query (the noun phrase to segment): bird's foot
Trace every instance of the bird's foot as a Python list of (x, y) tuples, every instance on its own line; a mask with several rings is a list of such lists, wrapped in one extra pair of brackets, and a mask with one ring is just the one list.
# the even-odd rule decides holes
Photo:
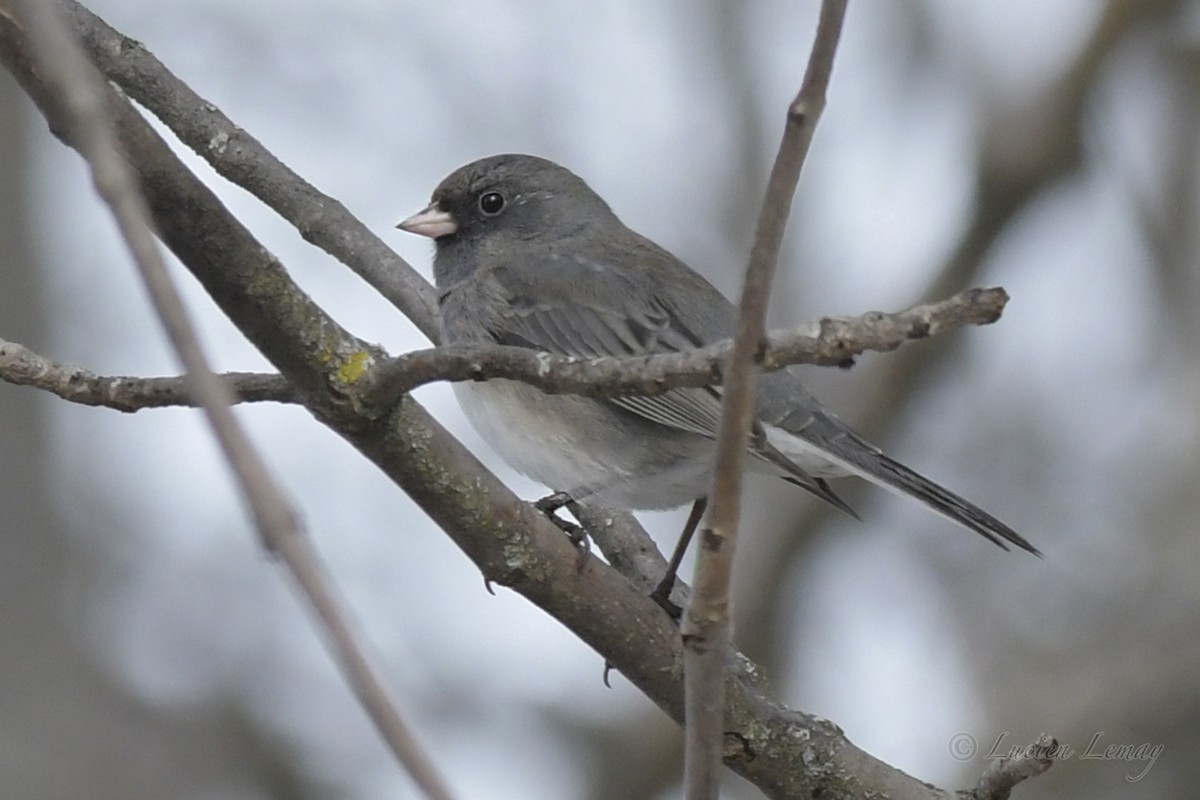
[(568, 505), (573, 500), (567, 492), (557, 491), (546, 496), (534, 501), (533, 505), (541, 512), (549, 516)]
[(670, 596), (674, 586), (674, 575), (669, 575), (661, 581), (650, 594), (649, 597), (658, 605), (673, 619), (677, 622), (681, 620), (682, 614), (682, 608), (671, 600)]
[(566, 492), (555, 492), (534, 502), (534, 507), (565, 533), (578, 552), (577, 568), (582, 570), (590, 556), (590, 539), (584, 527), (558, 517), (557, 512), (571, 502), (572, 498)]

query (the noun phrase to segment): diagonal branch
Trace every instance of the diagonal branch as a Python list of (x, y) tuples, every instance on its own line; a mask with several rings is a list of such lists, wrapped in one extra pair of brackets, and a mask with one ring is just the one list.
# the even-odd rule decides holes
[(770, 291), (794, 191), (822, 110), (847, 4), (846, 0), (823, 0), (813, 48), (800, 90), (789, 108), (783, 138), (771, 172), (742, 291), (736, 335), (729, 358), (728, 379), (724, 390), (709, 522), (701, 533), (692, 596), (683, 623), (686, 719), (684, 787), (687, 800), (701, 800), (718, 797), (724, 745), (724, 696), (725, 662), (731, 641), (730, 589), (739, 520), (743, 466), (755, 408), (756, 379)]
[(74, 0), (59, 0), (92, 59), (103, 74), (170, 128), (179, 138), (224, 177), (252, 194), (296, 227), (302, 237), (344, 263), (408, 317), (433, 343), (439, 340), (434, 310), (436, 306), (434, 288), (336, 199), (324, 194), (281, 162), (253, 136), (233, 123), (215, 104), (197, 95), (190, 87), (171, 72), (139, 42), (121, 34)]
[(1042, 734), (1035, 742), (1016, 755), (1003, 757), (994, 761), (971, 790), (963, 790), (956, 793), (957, 800), (1009, 800), (1013, 787), (1028, 779), (1045, 773), (1063, 753), (1057, 740), (1048, 734)]
[(177, 288), (169, 275), (155, 239), (150, 209), (118, 140), (109, 91), (59, 16), (59, 6), (39, 0), (17, 0), (18, 24), (28, 32), (34, 64), (44, 82), (41, 100), (53, 110), (63, 135), (87, 160), (97, 191), (111, 209), (169, 341), (186, 370), (184, 389), (199, 403), (246, 500), (264, 545), (282, 558), (321, 621), (346, 676), (394, 754), (430, 800), (451, 800), (451, 793), (399, 713), (358, 642), (310, 542), (302, 532), (296, 514), (232, 412), (230, 388), (212, 372)]

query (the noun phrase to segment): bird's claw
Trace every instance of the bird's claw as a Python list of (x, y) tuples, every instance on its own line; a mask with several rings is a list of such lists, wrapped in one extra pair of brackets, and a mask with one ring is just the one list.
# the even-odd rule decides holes
[(665, 580), (659, 583), (650, 594), (649, 597), (673, 619), (677, 622), (681, 620), (682, 614), (682, 608), (670, 599), (670, 595), (674, 585), (673, 577), (669, 582)]
[(572, 498), (566, 492), (555, 492), (534, 502), (534, 507), (565, 533), (578, 552), (577, 569), (582, 570), (590, 557), (590, 538), (586, 530), (578, 525), (558, 517), (557, 512), (571, 502)]
[(537, 500), (533, 504), (540, 512), (548, 516), (552, 516), (558, 511), (570, 503), (572, 499), (568, 493), (557, 491)]

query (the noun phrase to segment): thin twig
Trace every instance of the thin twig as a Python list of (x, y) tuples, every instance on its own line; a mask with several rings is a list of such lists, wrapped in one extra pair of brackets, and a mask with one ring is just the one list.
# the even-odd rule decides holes
[(40, 0), (17, 0), (17, 6), (50, 90), (62, 107), (67, 125), (66, 137), (74, 140), (91, 169), (96, 190), (111, 209), (169, 339), (186, 372), (186, 390), (199, 401), (250, 508), (262, 540), (285, 561), (324, 624), (350, 681), (403, 765), (429, 798), (450, 800), (448, 789), (405, 725), (355, 639), (309, 543), (300, 530), (297, 517), (232, 413), (230, 388), (211, 371), (180, 296), (169, 275), (155, 241), (150, 212), (137, 181), (118, 144), (105, 86), (60, 16), (58, 5)]
[(718, 797), (724, 755), (725, 661), (730, 648), (730, 586), (740, 510), (741, 481), (747, 441), (755, 411), (754, 401), (758, 360), (765, 332), (765, 315), (772, 282), (795, 188), (822, 110), (847, 4), (846, 0), (825, 0), (822, 4), (817, 31), (807, 70), (796, 98), (789, 107), (783, 137), (769, 180), (741, 295), (738, 325), (725, 388), (709, 520), (701, 534), (692, 596), (683, 623), (686, 721), (684, 787), (687, 800), (709, 800)]
[[(456, 345), (411, 352), (376, 367), (370, 379), (375, 383), (373, 405), (387, 407), (405, 393), (435, 380), (480, 380), (500, 377), (519, 380), (552, 394), (568, 393), (594, 395), (657, 395), (674, 388), (727, 384), (730, 366), (759, 358), (762, 370), (772, 371), (797, 363), (848, 366), (856, 355), (869, 351), (887, 352), (902, 344), (966, 325), (990, 324), (998, 319), (1009, 297), (1002, 288), (972, 289), (938, 302), (924, 304), (891, 314), (871, 312), (852, 318), (827, 318), (770, 336), (755, 355), (743, 358), (733, 355), (733, 342), (728, 340), (691, 351), (622, 359), (609, 358), (578, 360), (519, 348), (490, 345)], [(761, 334), (754, 340), (756, 349), (765, 338)]]
[[(64, 400), (83, 405), (103, 407), (129, 413), (145, 409), (199, 405), (188, 391), (184, 377), (103, 376), (83, 368), (54, 362), (19, 344), (0, 339), (0, 380), (16, 385), (30, 386), (51, 393)], [(298, 403), (295, 391), (282, 376), (275, 374), (249, 373), (224, 373), (218, 376), (227, 386), (235, 403), (256, 402)]]
[(422, 276), (334, 198), (319, 191), (279, 160), (249, 133), (236, 125), (213, 103), (199, 96), (138, 42), (120, 33), (73, 0), (64, 0), (63, 7), (88, 52), (102, 73), (158, 118), (222, 176), (245, 189), (294, 225), (303, 238), (344, 263), (403, 313), (435, 344), (439, 341), (434, 290)]
[(956, 792), (957, 800), (1009, 800), (1013, 788), (1024, 780), (1041, 775), (1052, 767), (1056, 758), (1060, 756), (1059, 742), (1052, 736), (1043, 733), (1037, 741), (1027, 747), (1016, 756), (1000, 758), (992, 762), (973, 789)]
[[(978, 280), (998, 237), (1040, 197), (1060, 183), (1076, 179), (1084, 162), (1080, 151), (1086, 103), (1113, 52), (1145, 26), (1176, 13), (1184, 4), (1178, 0), (1108, 0), (1075, 58), (1055, 76), (1044, 75), (1036, 96), (1017, 113), (1009, 106), (989, 111), (975, 156), (974, 206), (958, 237), (928, 283), (914, 292), (916, 297), (944, 297)], [(761, 557), (762, 570), (755, 575), (761, 585), (740, 599), (738, 618), (755, 621), (753, 629), (742, 630), (738, 641), (745, 651), (765, 660), (768, 673), (774, 673), (775, 660), (772, 635), (788, 612), (788, 604), (778, 602), (780, 587), (823, 524), (835, 519), (837, 512), (825, 503), (809, 503)], [(878, 363), (874, 375), (858, 394), (870, 399), (854, 417), (856, 429), (869, 440), (886, 445), (888, 428), (903, 416), (901, 412), (934, 373), (955, 362), (965, 343), (960, 337), (938, 337), (919, 350), (903, 350)], [(1020, 160), (1011, 157), (1015, 147), (1025, 154)]]
[[(656, 395), (675, 388), (721, 385), (732, 342), (728, 340), (698, 350), (634, 358), (573, 360), (516, 347), (462, 344), (412, 351), (378, 365), (370, 373), (367, 406), (386, 410), (404, 394), (433, 381), (459, 381), (504, 378), (527, 382), (550, 394), (567, 393), (597, 396)], [(969, 324), (988, 324), (998, 319), (1009, 297), (1001, 288), (971, 290), (937, 302), (889, 314), (871, 312), (852, 318), (828, 318), (769, 336), (762, 356), (764, 372), (795, 364), (846, 365), (866, 350), (888, 352), (909, 341), (928, 337)], [(181, 377), (102, 376), (82, 368), (56, 363), (18, 344), (0, 340), (0, 380), (42, 389), (71, 402), (131, 412), (148, 408), (195, 405)], [(297, 393), (282, 376), (256, 373), (225, 373), (219, 377), (228, 384), (235, 402), (300, 402)]]

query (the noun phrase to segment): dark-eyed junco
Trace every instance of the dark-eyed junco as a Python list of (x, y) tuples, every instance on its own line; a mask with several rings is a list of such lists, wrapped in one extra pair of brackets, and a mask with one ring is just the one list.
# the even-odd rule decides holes
[[(717, 289), (666, 250), (626, 227), (581, 178), (551, 161), (527, 155), (497, 155), (468, 164), (449, 175), (434, 191), (430, 205), (397, 227), (435, 240), (434, 270), (444, 341), (514, 345), (572, 357), (632, 356), (690, 349), (733, 337), (736, 309)], [(506, 461), (521, 472), (572, 497), (634, 509), (669, 508), (696, 501), (710, 492), (721, 400), (719, 388), (679, 389), (654, 397), (595, 398), (547, 394), (517, 381), (455, 383), (455, 392), (468, 418)], [(814, 400), (791, 369), (761, 375), (757, 396), (757, 425), (751, 437), (749, 469), (785, 478), (849, 512), (827, 484), (829, 478), (855, 475), (916, 500), (1006, 549), (1005, 541), (1035, 554), (1037, 550), (1011, 528), (974, 505), (881, 453)]]

